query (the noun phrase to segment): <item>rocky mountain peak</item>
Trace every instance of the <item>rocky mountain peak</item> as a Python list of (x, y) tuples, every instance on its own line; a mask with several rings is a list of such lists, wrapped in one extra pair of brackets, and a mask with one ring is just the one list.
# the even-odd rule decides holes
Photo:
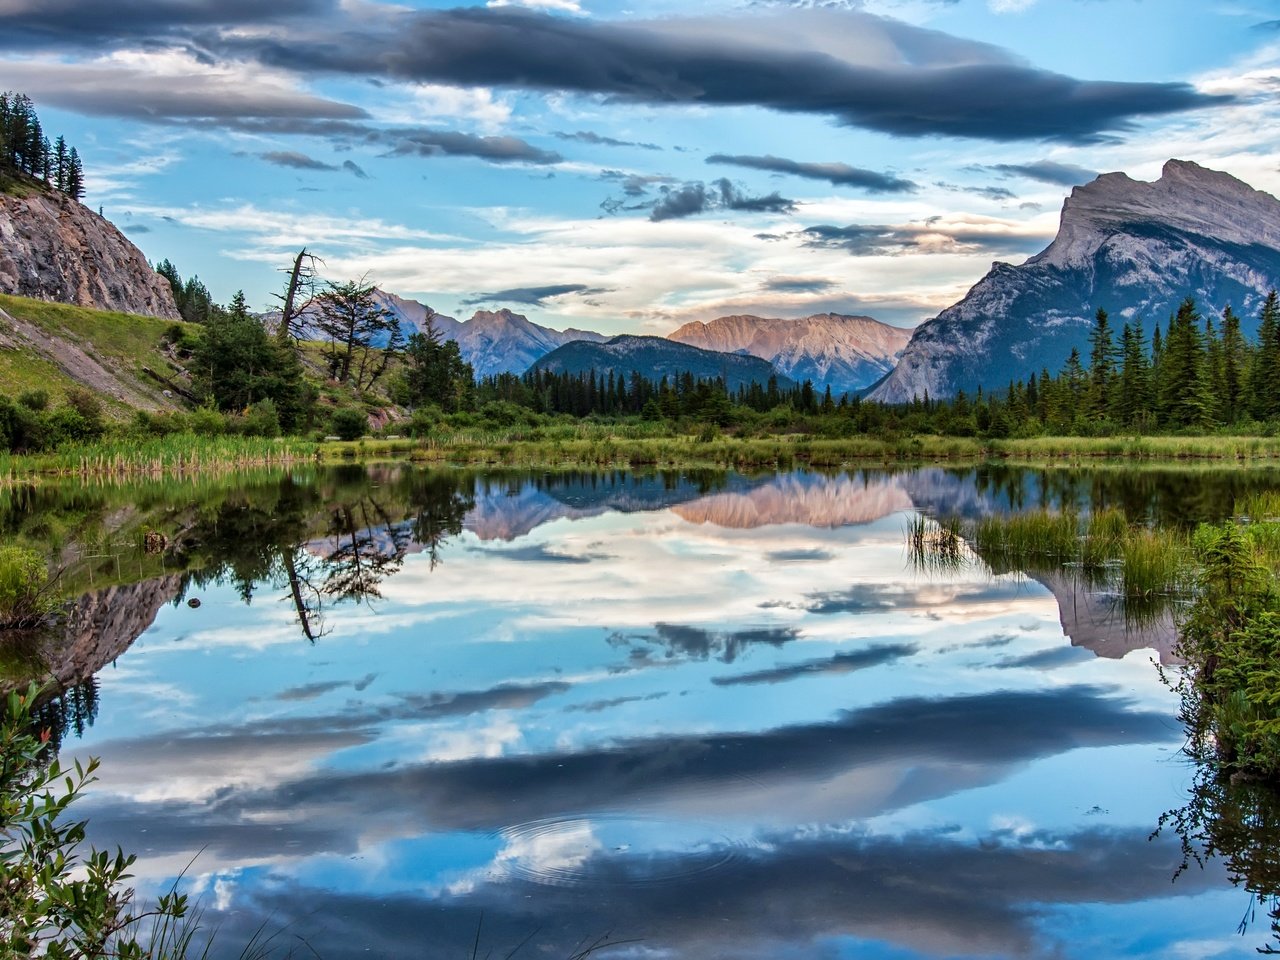
[(1194, 297), (1205, 315), (1218, 315), (1228, 303), (1242, 319), (1245, 333), (1252, 336), (1260, 303), (1270, 289), (1280, 286), (1280, 200), (1231, 176), (1187, 161), (1169, 160), (1156, 182), (1137, 181), (1121, 173), (1106, 174), (1072, 191), (1064, 203), (1059, 234), (1045, 250), (1019, 266), (998, 263), (958, 302), (918, 328), (893, 371), (871, 392), (872, 399), (903, 403), (916, 396), (946, 397), (981, 386), (996, 388), (1044, 369), (1059, 370), (1072, 348), (1085, 350), (1096, 309), (1105, 307), (1117, 320), (1140, 322), (1148, 332), (1172, 313), (1186, 296)]
[(1091, 259), (1108, 237), (1119, 230), (1148, 225), (1170, 228), (1234, 244), (1280, 246), (1280, 201), (1226, 173), (1209, 169), (1190, 161), (1172, 159), (1165, 163), (1160, 180), (1149, 182), (1135, 180), (1123, 173), (1105, 173), (1089, 183), (1074, 188), (1064, 203), (1058, 236), (1046, 250), (1027, 262), (1061, 266), (1078, 265)]

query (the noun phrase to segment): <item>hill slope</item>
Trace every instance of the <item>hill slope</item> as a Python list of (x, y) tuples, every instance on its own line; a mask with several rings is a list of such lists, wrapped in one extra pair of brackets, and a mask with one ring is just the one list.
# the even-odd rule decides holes
[(33, 181), (0, 196), (0, 293), (100, 309), (177, 320), (179, 316), (169, 284), (151, 268), (142, 252), (108, 221), (66, 195)]
[[(671, 378), (687, 372), (699, 379), (723, 378), (730, 392), (752, 383), (766, 384), (777, 371), (766, 361), (747, 355), (710, 351), (658, 337), (622, 335), (603, 342), (575, 341), (557, 348), (533, 364), (532, 369), (575, 374), (594, 371), (598, 374), (629, 376), (634, 371), (650, 379)], [(779, 388), (786, 389), (795, 385), (788, 378), (778, 376)]]
[(829, 386), (836, 395), (860, 390), (872, 385), (892, 369), (911, 336), (911, 331), (884, 324), (870, 317), (827, 313), (792, 320), (772, 319), (746, 315), (720, 317), (708, 323), (694, 321), (669, 334), (669, 339), (710, 350), (746, 353), (771, 362), (780, 373), (797, 382), (812, 380), (819, 392)]
[(1164, 325), (1183, 297), (1194, 295), (1203, 313), (1218, 314), (1229, 303), (1241, 317), (1247, 333), (1256, 329), (1258, 306), (1268, 290), (1280, 285), (1280, 201), (1230, 176), (1185, 161), (1169, 160), (1160, 179), (1147, 184), (1113, 172), (1073, 190), (1063, 207), (1058, 235), (1050, 246), (1018, 267), (1000, 262), (959, 302), (917, 328), (897, 367), (869, 396), (893, 404), (926, 393), (939, 398), (979, 386), (998, 388), (1046, 367), (1057, 372), (1074, 346), (1087, 355), (1087, 337), (1097, 307), (1107, 308), (1117, 326), (1129, 319), (1141, 320), (1148, 337), (1155, 323)]
[(97, 393), (111, 414), (124, 417), (136, 409), (179, 409), (180, 399), (163, 395), (166, 386), (143, 371), (145, 367), (165, 377), (178, 376), (161, 344), (165, 333), (174, 323), (158, 319), (0, 295), (0, 390), (13, 397), (26, 390), (44, 389), (56, 398), (70, 387), (85, 387)]

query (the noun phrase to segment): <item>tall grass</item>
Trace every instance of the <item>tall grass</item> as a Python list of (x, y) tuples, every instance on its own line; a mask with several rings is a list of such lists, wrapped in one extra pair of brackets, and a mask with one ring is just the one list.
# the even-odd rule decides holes
[(276, 439), (240, 436), (202, 437), (190, 434), (174, 434), (158, 438), (136, 439), (123, 438), (92, 444), (64, 447), (52, 453), (35, 455), (0, 454), (0, 484), (15, 484), (37, 475), (81, 477), (158, 477), (171, 474), (215, 473), (254, 467), (285, 465), (315, 459), (316, 444), (301, 439)]

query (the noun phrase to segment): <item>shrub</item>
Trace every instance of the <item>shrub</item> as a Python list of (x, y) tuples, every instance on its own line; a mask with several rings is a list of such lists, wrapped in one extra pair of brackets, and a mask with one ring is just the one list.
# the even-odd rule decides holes
[(51, 582), (43, 559), (33, 550), (16, 546), (0, 547), (0, 628), (28, 627), (38, 624), (52, 609), (54, 604), (50, 591)]
[(368, 424), (368, 419), (363, 410), (348, 407), (336, 410), (331, 417), (332, 432), (342, 440), (348, 441), (357, 440), (365, 434)]
[(280, 422), (276, 406), (270, 399), (265, 399), (252, 405), (243, 417), (242, 424), (243, 433), (248, 436), (256, 436), (272, 438), (280, 436), (281, 430)]
[(42, 389), (25, 391), (18, 396), (18, 403), (33, 411), (40, 412), (48, 408), (49, 400), (49, 395), (47, 391)]
[(131, 913), (132, 890), (123, 884), (135, 857), (92, 850), (81, 856), (86, 824), (63, 819), (68, 807), (93, 780), (98, 761), (63, 769), (51, 741), (51, 730), (37, 730), (34, 709), (41, 690), (32, 684), (25, 693), (11, 692), (0, 708), (0, 879), (0, 952), (3, 956), (94, 957), (145, 957), (150, 953), (130, 932), (145, 915), (155, 918), (162, 939), (172, 943), (176, 920), (186, 913), (186, 897), (172, 892), (161, 898), (155, 910), (141, 916)]

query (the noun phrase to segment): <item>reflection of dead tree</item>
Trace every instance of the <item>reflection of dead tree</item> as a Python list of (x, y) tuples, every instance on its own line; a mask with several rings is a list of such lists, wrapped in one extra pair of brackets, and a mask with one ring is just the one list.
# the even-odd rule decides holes
[(312, 643), (327, 632), (323, 625), (322, 598), (321, 591), (311, 583), (308, 569), (299, 567), (297, 554), (294, 549), (286, 549), (282, 551), (281, 558), (290, 590), (290, 594), (300, 626), (307, 640)]
[(370, 496), (355, 503), (342, 505), (332, 513), (329, 533), (335, 548), (325, 558), (324, 565), (328, 571), (322, 593), (337, 600), (354, 599), (359, 601), (381, 597), (380, 588), (382, 580), (400, 570), (410, 542), (410, 531), (406, 526), (395, 524), (382, 506)]

